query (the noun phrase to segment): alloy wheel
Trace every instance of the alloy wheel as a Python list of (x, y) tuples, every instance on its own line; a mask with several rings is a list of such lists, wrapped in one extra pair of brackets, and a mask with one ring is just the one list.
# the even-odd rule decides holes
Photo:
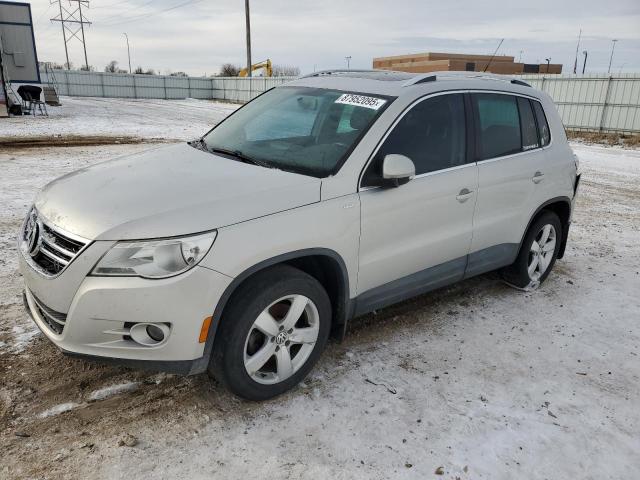
[(296, 294), (283, 297), (272, 303), (259, 314), (249, 331), (244, 345), (244, 365), (247, 372), (254, 381), (263, 384), (273, 384), (281, 382), (290, 377), (304, 365), (313, 351), (318, 338), (320, 321), (317, 307), (309, 298), (303, 295)]
[(547, 224), (540, 229), (533, 242), (530, 249), (527, 269), (529, 276), (532, 281), (539, 281), (549, 267), (553, 259), (557, 238), (556, 231), (553, 225)]

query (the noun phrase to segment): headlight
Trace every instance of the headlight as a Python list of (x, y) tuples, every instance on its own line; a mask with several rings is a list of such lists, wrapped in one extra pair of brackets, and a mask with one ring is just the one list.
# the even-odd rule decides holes
[(125, 241), (116, 243), (101, 259), (92, 271), (92, 275), (103, 276), (136, 276), (148, 278), (163, 278), (173, 276), (184, 272), (198, 264), (210, 249), (216, 237), (216, 231), (196, 236), (146, 241)]

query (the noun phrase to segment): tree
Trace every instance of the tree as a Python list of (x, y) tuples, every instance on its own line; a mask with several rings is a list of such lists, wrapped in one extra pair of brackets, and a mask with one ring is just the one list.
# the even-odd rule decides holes
[(144, 70), (143, 67), (139, 66), (135, 69), (134, 73), (137, 74), (154, 75), (157, 73), (152, 69), (150, 69)]
[(184, 72), (180, 71), (176, 72), (174, 72), (170, 73), (170, 76), (179, 77), (185, 77), (189, 76)]
[(128, 73), (127, 71), (122, 69), (118, 68), (118, 62), (114, 60), (110, 61), (105, 67), (104, 71), (110, 73)]
[(83, 65), (80, 69), (80, 70), (85, 71), (91, 72), (95, 71), (95, 67), (94, 67), (90, 65)]
[(300, 68), (296, 66), (280, 65), (274, 65), (272, 68), (273, 72), (273, 76), (296, 76), (294, 77), (300, 76)]
[(220, 70), (219, 76), (224, 77), (237, 77), (240, 71), (240, 67), (237, 66), (230, 63), (227, 63), (223, 64)]

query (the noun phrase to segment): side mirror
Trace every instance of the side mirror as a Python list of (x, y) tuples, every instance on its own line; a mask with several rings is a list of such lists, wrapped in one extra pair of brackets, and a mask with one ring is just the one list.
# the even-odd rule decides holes
[(415, 175), (415, 166), (412, 160), (406, 156), (399, 154), (389, 154), (384, 157), (382, 167), (382, 173), (383, 181), (385, 185), (397, 187), (406, 183)]

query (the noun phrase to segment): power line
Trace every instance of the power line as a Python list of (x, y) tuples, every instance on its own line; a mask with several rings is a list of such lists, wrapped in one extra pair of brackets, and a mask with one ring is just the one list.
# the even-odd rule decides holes
[(160, 10), (144, 14), (139, 15), (123, 21), (104, 24), (101, 26), (112, 26), (121, 25), (134, 22), (151, 17), (151, 16), (156, 15), (173, 10), (184, 7), (190, 4), (200, 3), (205, 0), (188, 0), (171, 7)]

